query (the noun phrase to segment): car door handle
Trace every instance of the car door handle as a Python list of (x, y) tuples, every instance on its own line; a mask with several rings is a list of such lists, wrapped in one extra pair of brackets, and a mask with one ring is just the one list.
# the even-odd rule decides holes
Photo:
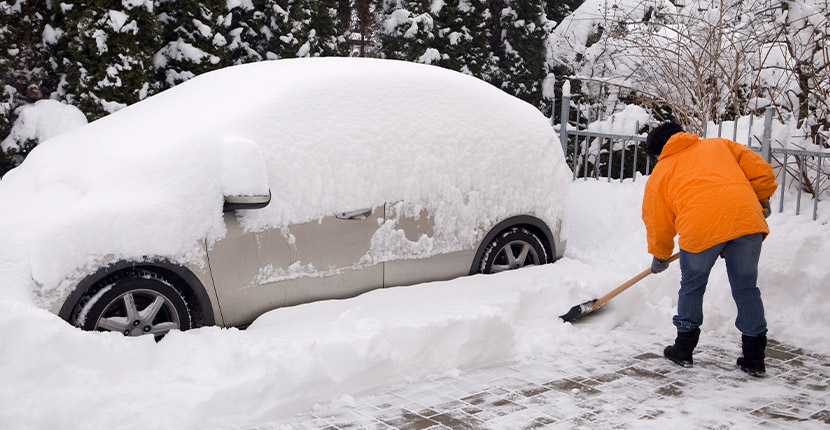
[(336, 214), (335, 217), (342, 220), (365, 220), (372, 214), (373, 210), (370, 208), (366, 209), (361, 209), (348, 212), (340, 213)]

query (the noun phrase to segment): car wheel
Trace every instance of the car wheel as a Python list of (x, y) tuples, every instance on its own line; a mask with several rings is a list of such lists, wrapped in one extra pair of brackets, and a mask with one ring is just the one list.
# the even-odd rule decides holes
[(94, 331), (110, 331), (119, 332), (127, 336), (154, 335), (158, 340), (171, 330), (186, 330), (191, 328), (191, 311), (183, 296), (171, 283), (151, 272), (143, 271), (135, 271), (107, 282), (83, 303), (77, 318), (76, 324), (85, 330)]
[(500, 234), (489, 244), (482, 255), (479, 265), (479, 272), (487, 274), (505, 271), (532, 265), (539, 265), (547, 262), (547, 254), (541, 240), (533, 233), (523, 228), (511, 228)]

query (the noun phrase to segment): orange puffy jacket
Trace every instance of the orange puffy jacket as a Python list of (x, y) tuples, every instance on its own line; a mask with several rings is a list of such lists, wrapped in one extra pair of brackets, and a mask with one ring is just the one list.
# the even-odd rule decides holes
[(723, 138), (699, 139), (699, 135), (680, 132), (673, 135), (666, 143), (646, 184), (643, 201), (642, 216), (646, 227), (649, 253), (658, 258), (667, 259), (674, 249), (674, 237), (679, 234), (679, 247), (685, 251), (697, 253), (723, 242), (754, 233), (770, 233), (759, 201), (768, 201), (777, 187), (771, 165), (748, 147)]

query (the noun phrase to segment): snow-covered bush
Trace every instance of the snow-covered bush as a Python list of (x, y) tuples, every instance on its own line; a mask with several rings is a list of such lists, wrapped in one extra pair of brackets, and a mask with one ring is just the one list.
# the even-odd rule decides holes
[[(690, 1), (679, 7), (667, 0), (617, 0), (607, 7), (607, 2), (589, 0), (557, 27), (550, 39), (551, 65), (566, 66), (583, 85), (582, 92), (597, 99), (607, 99), (613, 92), (655, 109), (658, 117), (675, 119), (700, 129), (710, 120), (726, 120), (759, 111), (770, 104), (780, 108), (779, 120), (784, 121), (785, 111), (798, 117), (799, 125), (827, 125), (827, 90), (830, 86), (830, 31), (827, 24), (830, 11), (826, 3), (807, 0), (788, 2), (773, 0), (734, 1)], [(815, 136), (815, 128), (806, 134)]]
[(465, 0), (443, 1), (387, 0), (385, 4), (383, 22), (379, 32), (379, 49), (384, 57), (431, 64), (455, 70), (478, 77), (546, 111), (550, 101), (543, 98), (542, 83), (548, 73), (545, 61), (545, 38), (553, 24), (546, 19), (544, 7), (545, 2), (535, 2), (508, 0)]
[[(430, 9), (425, 2), (401, 0), (393, 1), (385, 1), (383, 24), (379, 32), (380, 52), (384, 58), (414, 61), (422, 58), (429, 47), (433, 36), (434, 19), (430, 13)], [(419, 62), (428, 62), (424, 59)]]
[(20, 149), (26, 141), (33, 141), (39, 143), (61, 134), (75, 129), (87, 124), (87, 120), (83, 113), (76, 107), (53, 100), (45, 99), (30, 105), (23, 106), (17, 110), (17, 118), (7, 138), (0, 142), (0, 146), (3, 150)]
[[(52, 15), (49, 2), (30, 0), (17, 0), (15, 1), (0, 1), (0, 58), (0, 142), (6, 137), (15, 119), (15, 111), (19, 106), (48, 97), (57, 83), (55, 76), (55, 63), (52, 58), (54, 45), (52, 35), (47, 30)], [(8, 154), (0, 152), (0, 176), (13, 165)]]
[(32, 149), (40, 143), (58, 135), (75, 129), (87, 124), (87, 120), (83, 113), (76, 107), (53, 100), (46, 99), (18, 108), (16, 112), (17, 117), (7, 137), (0, 142), (0, 157), (6, 157), (6, 165), (0, 164), (0, 176), (4, 175), (7, 170), (19, 164)]
[(62, 2), (57, 11), (57, 26), (63, 34), (58, 43), (59, 70), (61, 74), (61, 83), (58, 89), (59, 98), (77, 106), (91, 119), (99, 118), (152, 95), (158, 90), (152, 60), (156, 51), (160, 33), (160, 26), (155, 14), (153, 2), (148, 0), (104, 2), (103, 7), (89, 7), (86, 2)]
[(549, 105), (549, 100), (543, 100), (542, 84), (548, 73), (545, 61), (545, 49), (544, 45), (549, 29), (553, 25), (547, 20), (542, 4), (520, 0), (507, 0), (500, 15), (502, 34), (501, 45), (496, 52), (500, 59), (501, 83), (500, 87), (507, 92), (529, 102), (546, 112)]

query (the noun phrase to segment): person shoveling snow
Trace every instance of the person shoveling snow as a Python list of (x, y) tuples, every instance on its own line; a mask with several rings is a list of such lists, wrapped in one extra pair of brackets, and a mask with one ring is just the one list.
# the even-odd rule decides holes
[(672, 320), (678, 331), (675, 343), (664, 350), (664, 357), (684, 367), (691, 367), (703, 320), (703, 297), (711, 270), (719, 255), (725, 259), (729, 281), (738, 312), (735, 325), (742, 333), (743, 356), (737, 359), (737, 366), (754, 377), (765, 374), (764, 365), (767, 327), (760, 290), (757, 286), (758, 266), (762, 243), (770, 231), (765, 219), (770, 213), (769, 200), (777, 186), (772, 168), (764, 159), (747, 147), (723, 138), (699, 139), (698, 135), (685, 133), (679, 124), (669, 122), (656, 127), (647, 135), (646, 152), (659, 160), (647, 182), (643, 198), (642, 215), (646, 227), (649, 253), (653, 255), (651, 273), (659, 273), (668, 268), (668, 259), (674, 249), (674, 236), (679, 235), (681, 277), (677, 313)]

